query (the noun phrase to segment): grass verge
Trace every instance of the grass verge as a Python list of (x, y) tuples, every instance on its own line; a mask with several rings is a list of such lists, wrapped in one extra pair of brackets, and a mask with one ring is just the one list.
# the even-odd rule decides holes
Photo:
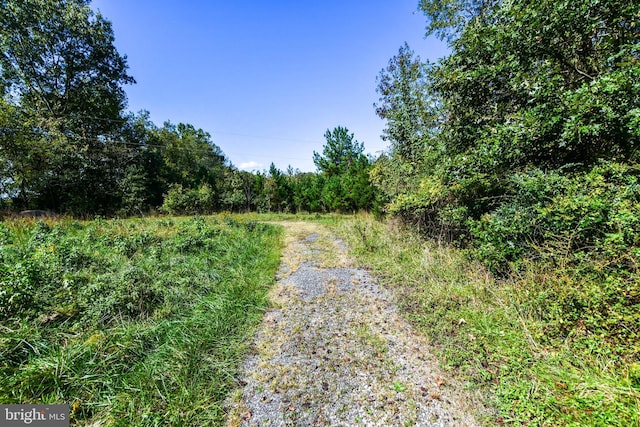
[(398, 294), (404, 314), (417, 328), (429, 338), (442, 365), (463, 382), (479, 403), (488, 404), (492, 409), (481, 417), (488, 425), (571, 426), (640, 426), (640, 366), (637, 359), (637, 343), (611, 343), (611, 337), (590, 334), (580, 328), (561, 334), (555, 326), (551, 328), (544, 312), (555, 309), (554, 301), (544, 297), (544, 289), (537, 289), (531, 284), (543, 276), (548, 290), (549, 283), (557, 283), (554, 292), (572, 293), (571, 284), (579, 280), (567, 281), (562, 272), (536, 271), (534, 277), (517, 277), (501, 281), (493, 279), (479, 263), (470, 261), (461, 251), (426, 242), (413, 233), (393, 224), (375, 221), (368, 215), (327, 222), (350, 246), (359, 263), (369, 268)]
[(0, 223), (0, 402), (5, 403), (69, 403), (72, 425), (148, 426), (163, 425), (197, 426), (222, 424), (224, 420), (223, 402), (233, 388), (240, 362), (267, 303), (266, 294), (274, 279), (282, 247), (282, 233), (279, 227), (231, 216), (78, 222), (69, 220), (35, 222), (29, 220)]

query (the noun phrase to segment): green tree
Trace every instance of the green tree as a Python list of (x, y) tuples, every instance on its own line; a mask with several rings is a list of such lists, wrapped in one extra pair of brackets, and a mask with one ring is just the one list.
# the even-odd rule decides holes
[(381, 192), (381, 200), (391, 201), (401, 195), (419, 190), (422, 175), (433, 172), (433, 168), (441, 164), (439, 145), (436, 137), (441, 119), (437, 100), (431, 91), (431, 65), (421, 61), (405, 42), (396, 55), (391, 58), (387, 67), (381, 71), (377, 79), (377, 91), (380, 96), (379, 103), (374, 104), (377, 114), (386, 121), (383, 138), (390, 143), (389, 151), (378, 158), (371, 171), (371, 180)]
[(169, 189), (169, 183), (163, 178), (164, 168), (163, 149), (162, 145), (157, 145), (156, 137), (158, 129), (150, 119), (149, 111), (141, 111), (136, 114), (129, 113), (126, 122), (114, 141), (121, 144), (126, 163), (124, 176), (119, 179), (119, 185), (122, 190), (122, 212), (126, 214), (137, 214), (158, 207), (162, 205), (164, 195)]
[(379, 116), (387, 122), (382, 139), (390, 142), (392, 155), (401, 161), (416, 167), (423, 159), (427, 145), (431, 136), (435, 132), (437, 123), (437, 111), (434, 99), (430, 96), (429, 83), (429, 65), (421, 62), (420, 58), (416, 56), (406, 42), (399, 50), (398, 54), (391, 59), (387, 67), (381, 71), (377, 79), (378, 84), (376, 89), (380, 97), (379, 103), (374, 105)]
[(247, 208), (247, 202), (244, 190), (244, 179), (243, 172), (233, 167), (229, 167), (226, 171), (221, 198), (221, 204), (223, 209), (231, 212), (245, 210), (249, 210), (251, 207)]
[(180, 123), (175, 125), (167, 121), (163, 127), (154, 129), (149, 141), (160, 154), (162, 161), (160, 173), (165, 187), (178, 184), (185, 189), (197, 189), (206, 183), (214, 194), (216, 208), (219, 203), (219, 198), (223, 190), (223, 185), (227, 172), (226, 158), (220, 148), (211, 141), (210, 134), (200, 129), (196, 129), (193, 125)]
[(5, 171), (13, 188), (13, 194), (22, 206), (32, 205), (75, 212), (100, 211), (110, 209), (118, 197), (116, 173), (123, 171), (121, 145), (112, 146), (108, 143), (126, 121), (120, 115), (127, 102), (123, 86), (134, 81), (127, 73), (126, 58), (118, 54), (113, 44), (114, 39), (111, 24), (100, 15), (92, 13), (87, 0), (5, 0), (0, 3), (0, 88), (3, 99), (3, 109), (13, 108), (10, 120), (0, 141)]
[(88, 0), (5, 0), (1, 2), (0, 25), (0, 61), (3, 95), (7, 97), (46, 131), (56, 131), (74, 136), (95, 137), (116, 129), (122, 121), (120, 115), (126, 104), (126, 97), (122, 85), (135, 82), (127, 73), (126, 57), (121, 56), (113, 46), (114, 39), (111, 23), (90, 9)]
[(299, 173), (295, 175), (293, 182), (294, 202), (296, 211), (301, 212), (316, 212), (325, 211), (326, 209), (322, 193), (325, 182), (324, 178), (320, 174), (314, 173)]
[(322, 154), (313, 151), (313, 161), (319, 171), (327, 176), (341, 175), (347, 173), (350, 169), (359, 167), (364, 164), (367, 160), (363, 153), (364, 151), (364, 144), (354, 139), (354, 134), (349, 132), (347, 128), (339, 126), (332, 131), (327, 130), (324, 135), (326, 142), (323, 148)]
[(314, 151), (313, 160), (320, 173), (324, 177), (323, 198), (325, 205), (329, 210), (352, 211), (371, 208), (374, 198), (373, 190), (368, 177), (370, 166), (370, 161), (364, 154), (364, 144), (354, 139), (354, 134), (349, 132), (347, 128), (338, 126), (333, 131), (327, 130), (325, 134), (326, 143), (323, 148), (322, 155)]
[(265, 194), (269, 202), (269, 210), (280, 212), (289, 212), (293, 210), (293, 194), (290, 177), (277, 168), (274, 163), (271, 163), (268, 173), (265, 185)]
[(245, 204), (245, 208), (247, 212), (251, 211), (252, 209), (256, 209), (256, 203), (259, 198), (263, 185), (263, 177), (259, 173), (255, 174), (247, 171), (240, 171), (241, 186)]
[(46, 161), (48, 157), (43, 147), (32, 142), (33, 136), (23, 120), (23, 116), (17, 107), (9, 103), (4, 99), (0, 99), (0, 172), (1, 176), (0, 189), (3, 199), (7, 199), (7, 203), (14, 203), (20, 206), (29, 206), (34, 190), (39, 182), (40, 171), (45, 168)]
[(172, 185), (165, 197), (161, 208), (163, 211), (173, 215), (180, 214), (210, 214), (215, 210), (216, 196), (208, 183), (202, 183), (198, 188), (185, 189), (179, 184)]

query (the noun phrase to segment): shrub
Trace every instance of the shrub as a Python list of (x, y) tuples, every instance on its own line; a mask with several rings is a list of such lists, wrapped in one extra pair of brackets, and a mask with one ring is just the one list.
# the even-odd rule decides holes
[(170, 214), (202, 214), (211, 213), (215, 207), (215, 195), (210, 185), (204, 182), (199, 188), (191, 189), (185, 189), (179, 184), (171, 187), (169, 191), (165, 196), (161, 210)]
[(476, 253), (496, 271), (512, 266), (521, 258), (537, 259), (544, 258), (551, 259), (557, 256), (558, 244), (562, 241), (564, 255), (570, 255), (577, 260), (584, 258), (597, 259), (610, 258), (607, 268), (610, 272), (630, 269), (635, 272), (640, 253), (640, 167), (609, 162), (599, 164), (584, 172), (545, 172), (537, 169), (525, 174), (516, 174), (511, 177), (512, 193), (507, 202), (476, 220), (467, 221), (476, 242)]
[(545, 337), (564, 339), (571, 336), (590, 345), (597, 342), (592, 351), (604, 354), (611, 352), (630, 357), (640, 354), (640, 346), (635, 344), (640, 338), (640, 277), (638, 269), (640, 262), (640, 167), (604, 161), (586, 171), (560, 172), (546, 172), (538, 170), (512, 176), (513, 194), (506, 202), (477, 221), (468, 221), (475, 240), (472, 252), (495, 272), (505, 277), (510, 275), (516, 289), (513, 294), (520, 309), (545, 322)]

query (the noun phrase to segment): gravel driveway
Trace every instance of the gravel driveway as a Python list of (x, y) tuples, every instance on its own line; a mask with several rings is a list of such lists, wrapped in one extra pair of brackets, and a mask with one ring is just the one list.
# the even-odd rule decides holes
[(375, 280), (364, 270), (351, 267), (344, 245), (320, 225), (309, 223), (283, 223), (286, 229), (286, 245), (277, 283), (270, 294), (272, 307), (266, 314), (254, 342), (252, 352), (245, 362), (241, 389), (230, 404), (229, 426), (473, 426), (478, 424), (465, 411), (463, 399), (454, 395), (429, 352), (429, 346), (423, 337), (418, 336), (398, 314), (390, 294), (376, 284)]

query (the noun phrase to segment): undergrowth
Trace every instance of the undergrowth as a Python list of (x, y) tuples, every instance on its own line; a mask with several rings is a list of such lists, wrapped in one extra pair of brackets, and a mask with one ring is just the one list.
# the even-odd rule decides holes
[(38, 222), (24, 220), (0, 223), (0, 399), (4, 403), (66, 403), (70, 405), (72, 425), (148, 426), (163, 425), (199, 426), (220, 424), (224, 421), (223, 401), (234, 386), (241, 358), (266, 305), (266, 293), (273, 280), (279, 261), (282, 237), (278, 227), (226, 215), (215, 217), (169, 218), (138, 220), (99, 220), (88, 222), (65, 220)]
[[(333, 222), (333, 227), (350, 245), (360, 264), (367, 266), (399, 295), (403, 312), (430, 340), (443, 366), (464, 383), (481, 404), (489, 404), (490, 410), (481, 415), (485, 424), (583, 426), (640, 426), (640, 371), (638, 340), (633, 340), (638, 326), (636, 318), (607, 318), (616, 309), (607, 309), (615, 283), (597, 282), (599, 276), (578, 271), (573, 262), (564, 267), (559, 255), (551, 265), (538, 260), (521, 266), (519, 275), (497, 281), (478, 261), (472, 261), (463, 251), (423, 241), (416, 233), (393, 224), (375, 221), (369, 215)], [(630, 293), (638, 291), (637, 281), (625, 283)], [(597, 265), (582, 264), (581, 268), (586, 271), (597, 269)], [(586, 304), (588, 309), (572, 308), (571, 304)], [(627, 333), (617, 333), (626, 326)]]

